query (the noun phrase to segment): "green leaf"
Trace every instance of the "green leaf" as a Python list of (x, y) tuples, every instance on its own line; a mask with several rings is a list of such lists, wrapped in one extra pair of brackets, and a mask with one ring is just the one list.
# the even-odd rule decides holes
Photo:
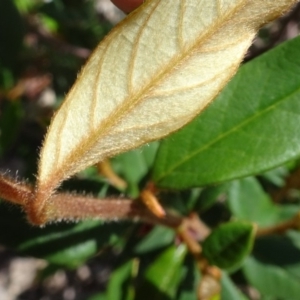
[(250, 284), (259, 290), (260, 293), (266, 296), (272, 296), (276, 299), (285, 299), (294, 300), (299, 299), (300, 289), (299, 280), (300, 282), (300, 249), (296, 247), (292, 240), (284, 236), (269, 236), (269, 237), (258, 239), (255, 244), (253, 252), (253, 256), (247, 258), (243, 266), (243, 271)]
[(286, 234), (287, 237), (293, 242), (294, 246), (298, 248), (300, 251), (300, 232), (295, 230), (289, 230)]
[(244, 179), (235, 181), (231, 184), (228, 195), (228, 204), (231, 211), (235, 217), (247, 221), (254, 222), (261, 226), (267, 226), (275, 223), (278, 219), (279, 208), (273, 204), (270, 198), (263, 190), (261, 186), (257, 180), (253, 177), (249, 177)]
[(118, 156), (112, 160), (113, 166), (117, 173), (121, 175), (126, 181), (129, 185), (129, 194), (133, 197), (137, 197), (139, 193), (138, 185), (143, 177), (147, 174), (154, 161), (158, 146), (158, 142), (154, 142), (149, 144), (138, 149), (127, 152), (122, 154)]
[(299, 205), (286, 204), (284, 205), (275, 205), (270, 198), (268, 194), (265, 193), (260, 184), (254, 177), (249, 177), (231, 183), (228, 194), (228, 204), (231, 211), (236, 218), (247, 221), (254, 222), (263, 227), (268, 226), (291, 219), (296, 215), (300, 208)]
[(178, 188), (185, 188), (210, 184), (259, 173), (280, 165), (299, 156), (300, 152), (299, 134), (298, 127), (300, 120), (300, 58), (299, 54), (300, 42), (300, 37), (281, 45), (243, 66), (235, 77), (206, 111), (185, 128), (164, 141), (159, 149), (153, 172), (153, 179), (159, 187)]
[(252, 224), (244, 222), (230, 222), (220, 226), (211, 233), (203, 243), (203, 254), (208, 260), (211, 265), (215, 265), (221, 268), (226, 269), (236, 267), (251, 251), (254, 239), (255, 228)]
[(224, 300), (245, 300), (248, 298), (245, 296), (239, 291), (230, 278), (227, 273), (223, 272), (222, 274), (221, 285), (222, 285), (221, 292), (221, 299)]
[(228, 189), (230, 186), (230, 184), (226, 183), (215, 186), (213, 186), (205, 188), (201, 193), (196, 205), (196, 209), (203, 212), (204, 211), (208, 209), (221, 197), (227, 193)]
[(140, 254), (146, 253), (150, 251), (156, 250), (160, 248), (164, 247), (168, 245), (174, 240), (175, 236), (175, 231), (165, 227), (157, 226), (152, 229), (150, 233), (137, 244), (134, 249), (135, 253)]
[(110, 276), (106, 294), (106, 300), (119, 300), (128, 299), (130, 292), (130, 286), (126, 283), (130, 282), (132, 272), (134, 263), (133, 261), (128, 261), (128, 262), (124, 264), (115, 270), (114, 270)]
[(300, 293), (300, 287), (299, 282), (300, 278), (295, 276), (280, 266), (265, 264), (257, 260), (252, 257), (247, 258), (247, 259), (243, 269), (246, 277), (250, 284), (254, 286), (261, 293), (267, 296), (270, 295), (274, 297), (274, 299), (281, 299), (298, 300)]
[(182, 268), (183, 262), (187, 252), (186, 246), (182, 244), (178, 247), (174, 246), (169, 247), (158, 256), (156, 260), (152, 262), (145, 272), (144, 281), (139, 290), (136, 299), (151, 300), (159, 300), (174, 299), (180, 281), (182, 276)]

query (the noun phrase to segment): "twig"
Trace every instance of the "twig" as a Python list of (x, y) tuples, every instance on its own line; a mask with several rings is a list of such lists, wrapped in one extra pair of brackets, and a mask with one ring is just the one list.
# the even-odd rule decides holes
[(167, 213), (165, 217), (161, 218), (155, 216), (140, 201), (129, 199), (112, 198), (108, 199), (98, 199), (67, 194), (56, 194), (51, 199), (51, 203), (49, 206), (49, 210), (53, 212), (49, 216), (49, 220), (53, 221), (64, 220), (82, 220), (92, 218), (100, 218), (104, 220), (111, 220), (115, 221), (127, 219), (146, 222), (154, 224), (159, 224), (173, 228), (177, 228), (182, 222), (184, 218), (168, 213)]
[(53, 195), (48, 201), (44, 210), (46, 214), (36, 221), (32, 216), (31, 212), (35, 198), (34, 189), (30, 186), (26, 184), (18, 182), (15, 180), (4, 176), (0, 176), (0, 197), (8, 201), (22, 206), (25, 210), (32, 224), (38, 225), (42, 225), (50, 222), (83, 220), (93, 218), (100, 218), (109, 221), (113, 221), (128, 219), (142, 221), (154, 224), (159, 224), (173, 228), (178, 228), (183, 221), (182, 217), (168, 213), (162, 218), (155, 216), (146, 208), (144, 204), (139, 201), (130, 199), (114, 198), (99, 199), (90, 197), (61, 193)]
[(10, 178), (0, 175), (0, 197), (10, 202), (24, 206), (25, 206), (28, 201), (32, 201), (34, 197), (33, 190), (33, 188), (25, 183), (19, 182)]
[(260, 237), (272, 235), (277, 234), (283, 234), (287, 231), (293, 229), (299, 229), (300, 227), (300, 211), (295, 217), (290, 220), (287, 221), (270, 227), (265, 228), (261, 228), (257, 230), (256, 237)]

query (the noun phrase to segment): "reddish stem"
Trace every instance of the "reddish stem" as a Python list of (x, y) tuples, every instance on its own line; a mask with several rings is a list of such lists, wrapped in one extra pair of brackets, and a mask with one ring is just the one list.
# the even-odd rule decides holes
[[(159, 224), (174, 228), (177, 228), (181, 224), (183, 219), (181, 217), (169, 214), (162, 218), (156, 217), (139, 201), (128, 199), (113, 198), (109, 199), (101, 199), (64, 193), (53, 195), (47, 202), (43, 208), (43, 215), (38, 216), (38, 212), (42, 210), (38, 207), (34, 190), (31, 186), (16, 181), (0, 175), (0, 197), (13, 203), (22, 205), (27, 213), (30, 223), (37, 225), (41, 225), (49, 222), (65, 220), (69, 221), (80, 220), (91, 218), (97, 218), (105, 220), (121, 220), (126, 219), (137, 220), (155, 224)], [(38, 217), (34, 218), (35, 214)]]
[(47, 218), (48, 216), (48, 221), (67, 220), (81, 220), (91, 218), (98, 218), (106, 220), (121, 220), (128, 219), (149, 222), (147, 223), (159, 224), (174, 228), (177, 228), (182, 222), (182, 218), (174, 215), (168, 214), (163, 218), (156, 217), (139, 201), (128, 199), (113, 198), (109, 199), (99, 199), (67, 194), (57, 194), (52, 197), (48, 209)]
[(33, 192), (33, 188), (25, 183), (19, 182), (10, 178), (0, 175), (0, 197), (13, 203), (25, 206), (29, 201), (32, 201), (34, 197)]

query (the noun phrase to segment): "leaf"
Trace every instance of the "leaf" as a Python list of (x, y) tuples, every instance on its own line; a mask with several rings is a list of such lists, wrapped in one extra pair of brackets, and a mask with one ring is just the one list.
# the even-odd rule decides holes
[[(143, 147), (139, 149), (133, 150), (122, 154), (113, 159), (113, 164), (117, 171), (118, 170), (127, 182), (138, 184), (143, 177), (148, 173), (149, 169), (153, 164), (158, 146), (158, 143), (154, 142)], [(133, 164), (136, 167), (132, 168)]]
[(136, 198), (140, 193), (138, 185), (143, 177), (148, 173), (150, 168), (153, 164), (157, 150), (158, 146), (158, 142), (153, 142), (139, 149), (133, 150), (122, 154), (116, 157), (112, 161), (114, 168), (129, 185), (127, 192), (131, 197)]
[(258, 181), (254, 178), (250, 177), (232, 182), (228, 195), (228, 204), (231, 211), (236, 218), (243, 220), (257, 223), (260, 226), (267, 226), (272, 225), (278, 221), (279, 217), (279, 207), (274, 205), (270, 198), (263, 190), (261, 186)]
[(135, 246), (134, 251), (135, 253), (140, 255), (166, 246), (171, 244), (175, 237), (175, 233), (172, 229), (159, 226), (155, 226), (145, 238), (144, 238)]
[[(265, 264), (262, 262), (253, 258), (254, 257), (249, 257), (246, 261), (243, 269), (246, 277), (250, 284), (252, 285), (262, 293), (263, 295), (272, 296), (276, 299), (282, 299), (297, 300), (299, 299), (300, 289), (299, 281), (300, 277), (299, 276), (295, 276), (283, 267), (279, 265)], [(299, 264), (297, 266), (299, 269)]]
[(131, 282), (130, 281), (132, 276), (132, 272), (134, 265), (134, 261), (130, 260), (115, 270), (110, 275), (110, 277), (106, 293), (106, 299), (109, 300), (120, 300), (127, 299), (129, 298), (130, 290), (130, 286), (127, 284)]
[(253, 256), (248, 257), (243, 265), (243, 271), (249, 283), (259, 290), (260, 293), (267, 296), (272, 296), (276, 299), (299, 299), (300, 289), (299, 281), (300, 279), (300, 250), (294, 243), (292, 240), (284, 236), (270, 236), (265, 238), (257, 239), (253, 252)]
[(294, 246), (298, 248), (299, 250), (300, 248), (300, 232), (295, 230), (289, 230), (286, 235), (287, 235), (288, 238), (293, 242)]
[(159, 149), (153, 172), (153, 179), (158, 186), (179, 189), (210, 184), (259, 173), (282, 164), (300, 156), (299, 134), (298, 130), (300, 110), (299, 100), (300, 94), (300, 58), (299, 54), (300, 38), (298, 37), (277, 47), (273, 50), (243, 66), (235, 77), (206, 111), (188, 126), (162, 143)]
[(237, 299), (240, 300), (244, 300), (248, 299), (243, 295), (234, 284), (227, 273), (223, 272), (222, 275), (221, 283), (222, 283), (221, 295), (221, 299), (224, 300), (233, 300)]
[(281, 222), (287, 221), (293, 218), (299, 210), (299, 205), (292, 204), (276, 205), (272, 202), (268, 194), (266, 194), (257, 180), (252, 177), (241, 179), (242, 180), (237, 180), (231, 183), (228, 194), (228, 204), (231, 211), (236, 218), (247, 221), (256, 223), (261, 227), (275, 225)]
[(221, 268), (226, 269), (234, 267), (242, 261), (245, 257), (251, 251), (254, 239), (255, 228), (252, 224), (244, 222), (231, 222), (220, 226), (211, 233), (203, 243), (203, 254), (208, 260), (211, 265), (215, 265)]
[(66, 100), (52, 121), (42, 149), (39, 170), (37, 194), (37, 205), (41, 207), (61, 181), (86, 167), (106, 158), (136, 147), (167, 135), (185, 125), (208, 105), (234, 74), (259, 27), (280, 15), (294, 4), (296, 0), (261, 1), (231, 0), (184, 0), (150, 0), (131, 14), (106, 37), (91, 57), (68, 95)]
[(182, 274), (181, 274), (183, 262), (187, 252), (186, 246), (182, 244), (178, 247), (170, 246), (159, 255), (154, 262), (152, 262), (145, 272), (144, 281), (138, 291), (136, 299), (153, 300), (151, 299), (159, 300), (174, 299), (175, 294), (177, 290)]
[(226, 194), (228, 189), (230, 186), (230, 184), (226, 183), (215, 186), (213, 186), (205, 188), (201, 193), (199, 198), (195, 210), (203, 212), (206, 211), (217, 202), (220, 198), (221, 197)]

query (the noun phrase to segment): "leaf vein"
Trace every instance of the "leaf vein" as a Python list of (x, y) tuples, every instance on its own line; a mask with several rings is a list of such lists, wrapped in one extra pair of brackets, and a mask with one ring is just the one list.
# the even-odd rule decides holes
[(132, 52), (130, 59), (131, 61), (128, 73), (128, 93), (131, 94), (132, 94), (134, 89), (133, 86), (133, 76), (134, 68), (136, 60), (138, 48), (139, 46), (139, 42), (141, 38), (142, 34), (145, 29), (147, 24), (151, 18), (151, 17), (153, 13), (157, 8), (160, 3), (160, 1), (156, 1), (158, 2), (153, 6), (153, 8), (149, 13), (148, 17), (146, 18), (144, 23), (141, 26), (140, 24), (140, 29), (133, 44), (134, 44)]

